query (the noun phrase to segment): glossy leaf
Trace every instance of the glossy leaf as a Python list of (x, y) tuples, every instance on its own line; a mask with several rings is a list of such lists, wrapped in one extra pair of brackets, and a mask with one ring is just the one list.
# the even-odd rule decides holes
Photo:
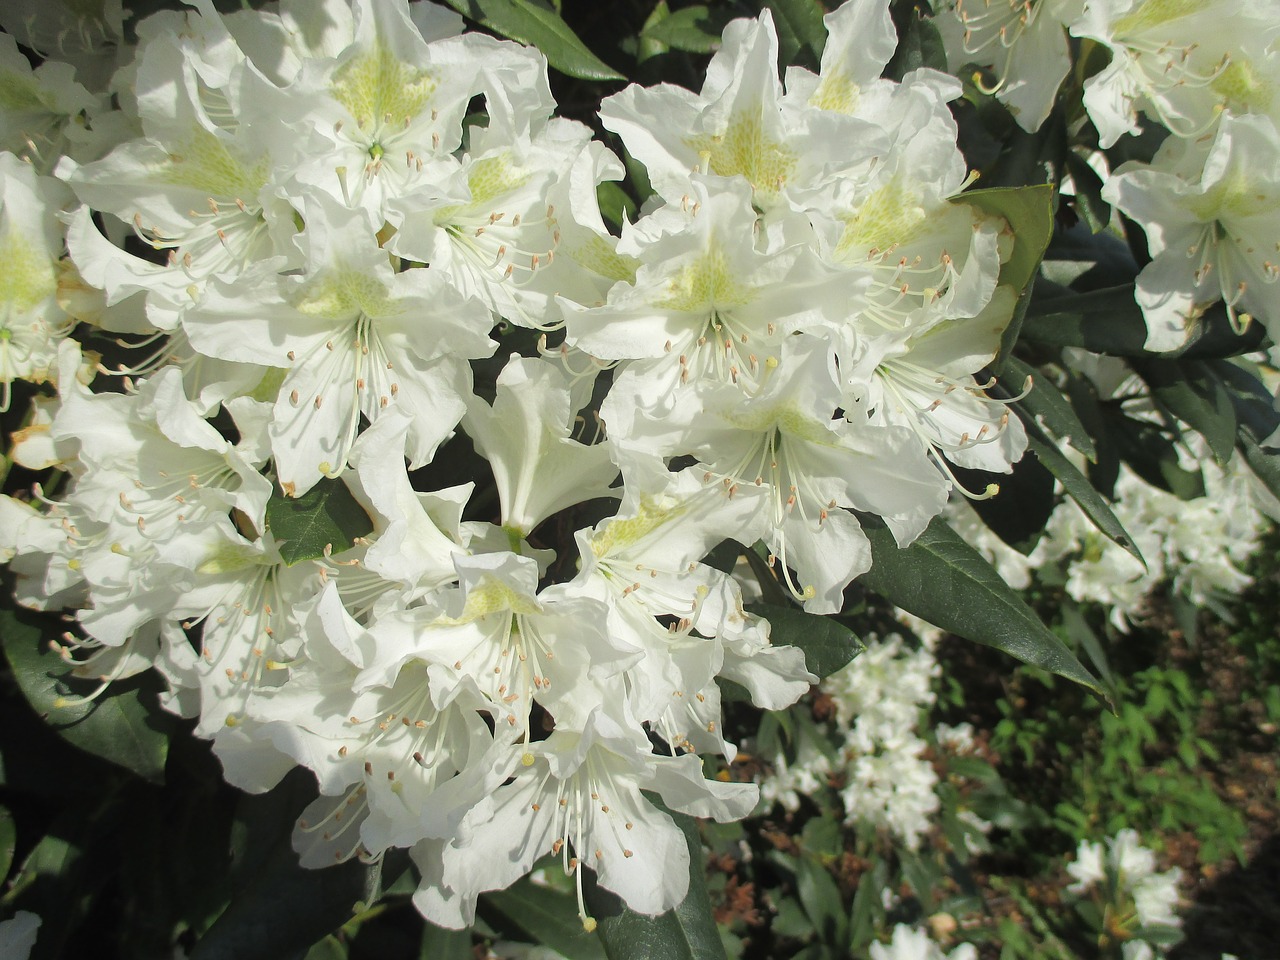
[(564, 74), (586, 80), (626, 80), (623, 76), (594, 55), (555, 10), (535, 0), (447, 0), (454, 9), (485, 27), (505, 37), (537, 47), (546, 57), (550, 66)]
[(593, 873), (584, 878), (584, 891), (588, 908), (598, 925), (596, 930), (609, 960), (726, 960), (726, 954), (715, 923), (706, 887), (704, 859), (696, 822), (692, 817), (668, 811), (684, 834), (689, 848), (689, 888), (685, 899), (672, 910), (657, 916), (642, 915), (630, 910), (617, 896), (597, 885)]
[(373, 531), (372, 521), (341, 480), (323, 479), (300, 497), (286, 497), (274, 492), (266, 507), (266, 524), (276, 539), (282, 559), (289, 565), (324, 556), (328, 548), (337, 553), (347, 549), (356, 539)]
[(814, 69), (818, 67), (828, 34), (823, 21), (823, 7), (815, 0), (756, 0), (755, 6), (759, 9), (768, 8), (772, 13), (779, 40), (780, 59), (783, 64), (800, 64)]
[(1102, 496), (1089, 481), (1060, 450), (1056, 444), (1031, 423), (1024, 423), (1027, 429), (1029, 449), (1062, 485), (1065, 492), (1074, 499), (1093, 524), (1104, 534), (1146, 566), (1146, 562), (1132, 539)]
[(578, 917), (576, 899), (573, 895), (533, 883), (526, 877), (504, 890), (484, 894), (482, 902), (502, 914), (506, 922), (514, 925), (532, 941), (551, 949), (569, 960), (604, 960), (606, 954), (600, 939), (586, 932)]
[[(1134, 298), (1134, 285), (1125, 284), (1089, 292), (1041, 299), (1031, 305), (1023, 322), (1022, 338), (1058, 348), (1070, 346), (1119, 357), (1152, 357), (1146, 347), (1147, 325)], [(1188, 359), (1205, 359), (1235, 356), (1255, 350), (1266, 332), (1255, 323), (1241, 336), (1231, 330), (1224, 311), (1218, 306), (1209, 310), (1193, 329), (1189, 341), (1174, 355)]]
[(1088, 459), (1096, 463), (1097, 451), (1094, 440), (1067, 399), (1050, 379), (1011, 355), (1005, 362), (1002, 375), (1008, 387), (1020, 391), (1027, 378), (1031, 377), (1031, 391), (1015, 404), (1032, 418), (1043, 424), (1054, 436), (1066, 440)]
[(829, 617), (806, 613), (798, 608), (766, 603), (748, 604), (747, 611), (769, 620), (771, 641), (776, 645), (784, 644), (798, 647), (803, 651), (808, 669), (820, 678), (824, 678), (839, 670), (866, 649), (851, 630)]
[(292, 827), (297, 816), (316, 793), (310, 772), (299, 769), (290, 774), (271, 792), (242, 799), (233, 838), (235, 892), (227, 908), (189, 954), (191, 960), (275, 960), (300, 953), (350, 919), (369, 893), (371, 869), (356, 859), (321, 870), (303, 869), (291, 845)]
[(939, 517), (910, 545), (900, 549), (886, 525), (877, 517), (864, 515), (859, 518), (872, 546), (873, 566), (858, 582), (900, 607), (949, 632), (1002, 651), (1019, 660), (1074, 681), (1098, 692), (1097, 682), (1033, 610), (999, 576), (992, 566)]
[(68, 683), (68, 666), (47, 646), (51, 626), (40, 617), (27, 611), (0, 610), (0, 640), (19, 686), (33, 709), (68, 742), (155, 783), (163, 782), (172, 719), (160, 709), (148, 687), (149, 678), (140, 677), (114, 683), (93, 701), (64, 703), (68, 698), (93, 691), (94, 682), (75, 679)]
[(704, 5), (696, 5), (676, 11), (646, 27), (640, 37), (645, 40), (655, 41), (673, 49), (696, 53), (710, 53), (719, 48), (724, 27), (731, 18), (728, 12), (722, 8), (712, 10)]
[(1024, 456), (1008, 475), (951, 467), (956, 478), (966, 489), (980, 491), (994, 482), (1000, 490), (996, 497), (971, 502), (971, 506), (986, 526), (1005, 543), (1025, 554), (1030, 553), (1040, 538), (1057, 504), (1053, 476), (1035, 456)]
[(1139, 371), (1153, 388), (1156, 399), (1171, 413), (1204, 436), (1215, 456), (1223, 463), (1230, 459), (1234, 450), (1238, 423), (1229, 392), (1218, 376), (1204, 363), (1196, 361), (1169, 361), (1157, 360), (1141, 366)]

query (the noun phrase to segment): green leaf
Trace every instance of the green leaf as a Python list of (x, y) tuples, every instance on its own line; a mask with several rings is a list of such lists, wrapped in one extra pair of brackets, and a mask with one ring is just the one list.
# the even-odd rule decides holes
[(1102, 496), (1082, 473), (1062, 453), (1055, 443), (1039, 430), (1034, 423), (1024, 420), (1028, 441), (1028, 448), (1062, 485), (1066, 493), (1074, 499), (1095, 526), (1110, 539), (1123, 548), (1146, 567), (1146, 562), (1132, 539)]
[[(1135, 285), (1130, 283), (1084, 293), (1042, 298), (1031, 304), (1023, 323), (1022, 338), (1058, 348), (1070, 346), (1119, 357), (1149, 357), (1154, 355), (1145, 347), (1148, 326), (1134, 298)], [(1257, 349), (1266, 332), (1254, 323), (1240, 336), (1233, 331), (1220, 303), (1207, 311), (1194, 325), (1187, 343), (1169, 355), (1189, 359), (1216, 359), (1241, 355)]]
[(1116, 409), (1110, 419), (1112, 435), (1121, 458), (1145, 481), (1155, 487), (1166, 490), (1185, 500), (1192, 500), (1204, 495), (1205, 489), (1200, 469), (1188, 470), (1182, 467), (1176, 446), (1164, 428), (1123, 415)]
[(714, 920), (706, 887), (702, 848), (695, 820), (689, 816), (668, 811), (685, 836), (689, 849), (689, 889), (684, 900), (672, 910), (655, 917), (634, 913), (614, 894), (598, 886), (593, 873), (585, 876), (583, 885), (588, 907), (598, 924), (597, 932), (609, 960), (726, 960), (726, 954)]
[(996, 368), (1000, 369), (1019, 337), (1024, 318), (1031, 304), (1031, 288), (1053, 231), (1053, 187), (1048, 184), (1037, 184), (1032, 186), (1002, 187), (966, 192), (954, 198), (953, 202), (973, 205), (987, 213), (1003, 217), (1015, 242), (1008, 260), (1001, 265), (998, 283), (1011, 288), (1018, 296), (1011, 319), (1002, 336)]
[(573, 895), (533, 883), (526, 877), (504, 890), (491, 892), (484, 895), (481, 902), (496, 910), (534, 942), (549, 948), (569, 960), (603, 960), (606, 954), (600, 940), (585, 931), (578, 917), (576, 899)]
[(956, 480), (967, 489), (981, 491), (994, 482), (999, 487), (999, 496), (973, 501), (970, 505), (986, 526), (1005, 543), (1028, 555), (1039, 540), (1057, 504), (1053, 475), (1036, 457), (1024, 457), (1013, 465), (1012, 473), (1002, 474), (952, 467)]
[(1021, 661), (1059, 675), (1101, 693), (1096, 681), (1012, 588), (1007, 585), (981, 555), (957, 535), (944, 520), (936, 516), (925, 531), (908, 547), (899, 548), (887, 526), (879, 517), (859, 515), (871, 545), (874, 565), (862, 578), (861, 583), (903, 609), (947, 631), (1000, 650)]
[(771, 628), (770, 635), (773, 643), (795, 646), (804, 651), (807, 668), (821, 679), (839, 670), (866, 649), (852, 631), (832, 618), (808, 613), (796, 608), (766, 603), (747, 605), (747, 610), (768, 620)]
[(355, 859), (323, 870), (303, 869), (290, 843), (295, 819), (316, 792), (310, 772), (296, 768), (272, 792), (242, 798), (233, 839), (235, 893), (223, 914), (215, 921), (189, 954), (191, 960), (276, 960), (302, 953), (354, 916), (357, 905), (369, 898), (371, 869)]
[(730, 12), (724, 8), (710, 9), (702, 4), (679, 10), (645, 28), (641, 35), (642, 39), (661, 43), (670, 48), (700, 54), (711, 53), (720, 47), (722, 31), (731, 18)]
[(817, 0), (754, 0), (757, 10), (768, 8), (772, 13), (779, 40), (779, 53), (782, 64), (798, 64), (818, 69), (827, 37), (826, 29), (823, 20), (824, 10)]
[(472, 938), (469, 931), (443, 929), (427, 921), (424, 925), (419, 956), (421, 960), (474, 960), (475, 955), (473, 951)]
[(967, 191), (953, 198), (953, 202), (973, 205), (987, 213), (1005, 218), (1014, 239), (1014, 247), (1009, 259), (1001, 267), (999, 282), (1025, 294), (1033, 280), (1053, 232), (1053, 187), (1049, 184), (1037, 184), (1032, 186), (995, 188)]
[(635, 203), (622, 187), (616, 181), (602, 181), (597, 188), (597, 199), (603, 219), (612, 226), (620, 229), (624, 222), (631, 222), (637, 211)]
[(163, 783), (172, 719), (160, 710), (149, 687), (155, 677), (148, 675), (115, 682), (92, 702), (66, 702), (67, 698), (94, 689), (90, 681), (77, 680), (67, 683), (70, 672), (64, 662), (48, 648), (48, 638), (55, 633), (50, 622), (25, 610), (0, 610), (0, 640), (19, 686), (33, 709), (62, 737), (79, 748), (129, 770), (154, 783)]
[(535, 0), (447, 0), (454, 9), (485, 27), (505, 37), (537, 47), (546, 57), (550, 66), (567, 75), (581, 79), (603, 81), (627, 79), (593, 54), (554, 9)]
[(1038, 420), (1058, 438), (1066, 440), (1088, 459), (1095, 463), (1097, 459), (1097, 450), (1093, 439), (1068, 400), (1050, 379), (1015, 357), (1011, 356), (1005, 360), (1001, 377), (1009, 382), (1010, 386), (1020, 390), (1030, 376), (1032, 385), (1030, 392), (1014, 404), (1033, 419)]
[(839, 943), (846, 941), (848, 933), (848, 916), (845, 910), (838, 887), (828, 870), (810, 856), (802, 856), (796, 866), (797, 895), (807, 914), (824, 941)]
[(1230, 394), (1220, 378), (1203, 362), (1154, 360), (1138, 368), (1144, 378), (1153, 388), (1156, 399), (1171, 413), (1203, 435), (1219, 462), (1226, 463), (1234, 452), (1238, 422)]
[(1102, 181), (1097, 173), (1077, 151), (1073, 150), (1066, 154), (1066, 169), (1070, 176), (1075, 189), (1075, 208), (1094, 234), (1099, 233), (1106, 229), (1111, 220), (1112, 212), (1111, 207), (1101, 198)]
[(931, 68), (946, 72), (947, 68), (946, 54), (941, 37), (932, 19), (924, 16), (925, 12), (918, 3), (912, 4), (895, 4), (891, 11), (899, 37), (898, 44), (894, 54), (885, 69), (885, 77), (899, 81), (908, 73), (921, 68)]
[(0, 882), (6, 879), (12, 866), (16, 850), (16, 827), (12, 815), (7, 808), (0, 807)]
[(281, 557), (289, 565), (324, 556), (329, 547), (336, 553), (347, 549), (359, 537), (365, 536), (373, 530), (373, 522), (340, 479), (323, 479), (299, 497), (287, 497), (274, 492), (266, 507), (266, 525), (276, 539)]

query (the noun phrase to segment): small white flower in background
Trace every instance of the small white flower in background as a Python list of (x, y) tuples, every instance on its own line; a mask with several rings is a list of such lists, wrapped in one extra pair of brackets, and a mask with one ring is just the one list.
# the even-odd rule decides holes
[(869, 949), (871, 960), (977, 960), (977, 949), (971, 944), (960, 944), (948, 952), (944, 952), (943, 948), (929, 937), (927, 932), (902, 924), (894, 926), (890, 944), (872, 943)]
[[(1104, 844), (1081, 841), (1075, 859), (1065, 867), (1075, 881), (1065, 889), (1076, 897), (1101, 896), (1111, 911), (1116, 911), (1117, 923), (1135, 928), (1160, 927), (1179, 928), (1182, 922), (1177, 914), (1178, 886), (1182, 878), (1182, 871), (1176, 867), (1164, 872), (1157, 872), (1154, 852), (1142, 846), (1137, 831), (1124, 828)], [(1132, 956), (1147, 957), (1156, 955), (1144, 941), (1134, 938)], [(1131, 953), (1126, 944), (1125, 958)]]
[(36, 943), (39, 928), (42, 924), (42, 918), (35, 914), (27, 911), (17, 911), (13, 917), (0, 923), (0, 955), (7, 960), (26, 960)]

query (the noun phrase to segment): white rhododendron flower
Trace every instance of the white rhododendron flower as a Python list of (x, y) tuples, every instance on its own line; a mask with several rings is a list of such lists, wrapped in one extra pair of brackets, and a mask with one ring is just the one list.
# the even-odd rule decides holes
[(1280, 252), (1276, 248), (1275, 220), (1280, 210), (1280, 134), (1272, 121), (1262, 116), (1225, 116), (1213, 137), (1192, 142), (1169, 140), (1150, 165), (1130, 164), (1120, 166), (1104, 187), (1104, 196), (1143, 226), (1154, 259), (1137, 278), (1137, 298), (1148, 324), (1147, 348), (1154, 350), (1176, 350), (1189, 336), (1192, 323), (1211, 305), (1221, 300), (1236, 327), (1244, 326), (1251, 315), (1262, 322), (1274, 336), (1280, 327)]
[(940, 6), (936, 23), (945, 43), (949, 66), (954, 72), (972, 63), (993, 73), (993, 82), (985, 88), (1005, 104), (1023, 129), (1035, 133), (1048, 117), (1059, 89), (1072, 65), (1065, 28), (1078, 17), (1084, 5), (1083, 0), (946, 0)]

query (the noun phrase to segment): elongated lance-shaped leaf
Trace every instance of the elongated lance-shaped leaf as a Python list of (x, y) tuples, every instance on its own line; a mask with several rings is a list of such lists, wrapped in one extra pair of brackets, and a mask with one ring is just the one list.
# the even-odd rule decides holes
[(684, 833), (689, 849), (689, 888), (684, 900), (672, 910), (657, 916), (648, 916), (631, 911), (622, 900), (596, 883), (593, 874), (588, 874), (584, 883), (587, 906), (597, 923), (596, 931), (610, 960), (726, 960), (726, 954), (713, 916), (705, 881), (704, 859), (696, 822), (692, 817), (667, 810)]
[(1032, 386), (1027, 395), (1015, 403), (1022, 411), (1041, 422), (1057, 437), (1068, 441), (1081, 453), (1092, 462), (1096, 462), (1097, 452), (1095, 443), (1068, 400), (1048, 378), (1015, 357), (1011, 356), (1006, 359), (1002, 373), (1009, 386), (1016, 388), (1030, 377)]
[(899, 607), (951, 633), (1000, 650), (1021, 661), (1067, 678), (1102, 694), (1097, 682), (1064, 644), (976, 550), (968, 544), (942, 519), (936, 516), (925, 531), (908, 547), (899, 548), (890, 530), (879, 517), (860, 514), (860, 520), (872, 547), (873, 565), (859, 582)]
[(549, 948), (569, 960), (605, 960), (605, 951), (600, 939), (586, 932), (578, 916), (576, 898), (570, 893), (558, 891), (532, 882), (526, 877), (504, 890), (487, 893), (480, 900), (481, 915), (503, 933), (512, 926), (536, 943)]
[(582, 79), (601, 81), (627, 79), (592, 53), (555, 10), (537, 0), (447, 0), (455, 10), (494, 32), (514, 40), (537, 47), (546, 57), (550, 66), (564, 74)]
[[(1133, 283), (1089, 292), (1038, 299), (1030, 305), (1023, 321), (1021, 335), (1026, 340), (1056, 347), (1078, 347), (1097, 353), (1131, 358), (1156, 356), (1146, 349), (1147, 324), (1136, 301)], [(1187, 343), (1170, 355), (1190, 359), (1231, 357), (1250, 352), (1258, 348), (1265, 334), (1258, 324), (1253, 324), (1240, 335), (1234, 332), (1224, 310), (1218, 305), (1208, 310), (1194, 325)]]
[(1172, 414), (1203, 435), (1217, 459), (1224, 463), (1230, 459), (1235, 447), (1238, 421), (1230, 393), (1220, 377), (1205, 362), (1189, 360), (1170, 361), (1154, 360), (1134, 365), (1152, 387), (1156, 400)]
[(20, 689), (34, 710), (60, 735), (75, 746), (133, 772), (152, 782), (163, 783), (172, 719), (161, 710), (148, 686), (154, 674), (115, 682), (92, 700), (82, 699), (96, 687), (94, 680), (69, 680), (70, 668), (48, 647), (48, 639), (57, 633), (57, 623), (51, 618), (26, 611), (0, 610), (0, 639)]
[(1094, 525), (1105, 535), (1127, 551), (1146, 568), (1146, 562), (1138, 548), (1103, 497), (1051, 440), (1031, 421), (1024, 419), (1029, 449), (1062, 485), (1065, 492), (1074, 499)]

